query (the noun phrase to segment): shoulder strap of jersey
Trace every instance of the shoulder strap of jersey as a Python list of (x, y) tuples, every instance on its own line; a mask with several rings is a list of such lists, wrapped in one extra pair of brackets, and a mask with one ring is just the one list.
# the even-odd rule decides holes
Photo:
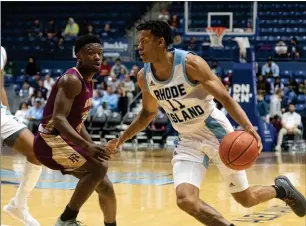
[(148, 77), (148, 73), (149, 73), (151, 72), (150, 63), (145, 63), (144, 66), (144, 77), (146, 85), (146, 88), (149, 93), (150, 91), (148, 81), (149, 81)]
[(181, 49), (175, 49), (175, 62), (176, 66), (178, 64), (185, 64), (185, 60), (187, 55), (190, 54), (197, 55), (197, 54), (191, 51), (179, 50)]
[(188, 53), (188, 52), (178, 49), (175, 49), (174, 52), (174, 64), (175, 66), (181, 64), (183, 64), (185, 60), (185, 58)]
[(186, 56), (189, 54), (197, 55), (197, 54), (191, 51), (187, 51), (176, 49), (175, 50), (175, 65), (180, 64), (182, 65), (184, 75), (185, 79), (191, 86), (195, 86), (199, 84), (200, 83), (194, 83), (191, 81), (189, 79), (186, 72)]
[(76, 73), (69, 73), (72, 74), (78, 77), (80, 80), (82, 84), (82, 91), (84, 89), (86, 85), (85, 86), (85, 82), (83, 78), (83, 77), (79, 71), (76, 67), (74, 67), (69, 70), (71, 70), (75, 72)]
[(85, 83), (82, 76), (81, 75), (79, 71), (75, 68), (71, 68), (69, 69), (62, 74), (57, 80), (55, 83), (55, 85), (56, 87), (59, 81), (64, 75), (68, 75), (75, 76), (81, 81), (82, 85), (82, 91), (85, 87)]

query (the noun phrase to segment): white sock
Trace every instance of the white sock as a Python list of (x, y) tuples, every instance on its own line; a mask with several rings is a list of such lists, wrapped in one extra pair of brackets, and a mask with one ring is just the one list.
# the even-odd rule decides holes
[(19, 186), (16, 194), (14, 200), (15, 205), (19, 207), (23, 207), (27, 205), (27, 199), (37, 183), (41, 173), (42, 166), (36, 165), (31, 163), (27, 161), (24, 168), (23, 177)]

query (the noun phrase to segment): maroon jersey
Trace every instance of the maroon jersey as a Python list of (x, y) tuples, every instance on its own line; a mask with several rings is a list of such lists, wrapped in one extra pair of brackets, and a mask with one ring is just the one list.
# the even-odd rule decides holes
[[(90, 110), (92, 101), (93, 91), (93, 86), (92, 82), (85, 81), (79, 71), (75, 67), (67, 70), (64, 74), (65, 75), (78, 77), (82, 83), (82, 89), (79, 95), (75, 97), (72, 107), (67, 119), (71, 126), (79, 133), (80, 133), (83, 123), (86, 119)], [(48, 99), (44, 110), (43, 117), (41, 125), (43, 127), (44, 133), (51, 134), (55, 135), (60, 133), (55, 129), (54, 124), (52, 118), (54, 107), (55, 100), (58, 88), (57, 84), (60, 78), (55, 82), (55, 84), (52, 88), (51, 93)]]

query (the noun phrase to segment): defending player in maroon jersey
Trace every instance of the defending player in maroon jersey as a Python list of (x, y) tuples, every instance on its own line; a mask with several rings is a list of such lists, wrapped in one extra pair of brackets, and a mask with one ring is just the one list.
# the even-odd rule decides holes
[(56, 226), (83, 225), (76, 219), (80, 209), (95, 190), (98, 192), (100, 206), (104, 216), (105, 225), (110, 226), (116, 226), (116, 199), (112, 184), (106, 175), (108, 167), (107, 162), (109, 156), (105, 154), (105, 148), (94, 143), (83, 124), (86, 119), (91, 106), (91, 102), (93, 94), (93, 88), (92, 79), (95, 73), (99, 72), (102, 58), (102, 48), (100, 40), (96, 36), (90, 35), (80, 36), (75, 45), (75, 53), (77, 57), (77, 66), (67, 70), (57, 81), (53, 87), (51, 93), (44, 110), (43, 119), (38, 132), (35, 137), (34, 146), (34, 151), (37, 158), (41, 163), (49, 168), (56, 170), (61, 170), (63, 174), (70, 174), (80, 179), (76, 187), (71, 199), (66, 208), (55, 224)]

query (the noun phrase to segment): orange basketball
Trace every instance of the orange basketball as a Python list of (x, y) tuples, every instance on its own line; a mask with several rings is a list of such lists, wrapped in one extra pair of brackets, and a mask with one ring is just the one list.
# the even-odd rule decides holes
[(219, 154), (221, 159), (226, 166), (232, 169), (237, 170), (243, 170), (249, 168), (256, 160), (259, 155), (258, 147), (258, 143), (254, 136), (253, 136), (247, 132), (243, 131), (235, 131), (226, 135), (223, 139), (219, 147)]

